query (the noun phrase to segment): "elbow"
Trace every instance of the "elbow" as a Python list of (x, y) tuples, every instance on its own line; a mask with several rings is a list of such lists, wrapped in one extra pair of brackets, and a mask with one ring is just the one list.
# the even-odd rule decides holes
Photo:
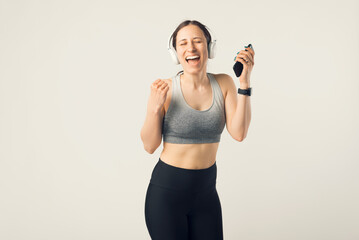
[(146, 147), (146, 145), (144, 148), (146, 152), (150, 153), (148, 154), (153, 154), (157, 148)]
[(156, 151), (160, 144), (156, 144), (155, 146), (144, 145), (144, 147), (145, 151), (149, 153), (150, 154), (152, 154)]
[(144, 147), (145, 151), (149, 153), (149, 154), (153, 154), (157, 148), (154, 148), (150, 146), (144, 144)]
[(141, 138), (143, 145), (144, 148), (146, 152), (150, 153), (148, 154), (153, 154), (160, 145), (162, 140), (162, 138), (156, 139), (158, 140), (153, 141), (153, 139), (145, 139), (143, 135), (142, 134), (141, 132)]
[(232, 138), (239, 142), (242, 142), (244, 139), (243, 135), (235, 135), (231, 134)]
[[(156, 149), (155, 149), (150, 146), (146, 144), (145, 143), (143, 140), (144, 139), (142, 139), (144, 150), (149, 153), (152, 154), (153, 154)], [(141, 137), (142, 138), (142, 135)]]
[(247, 136), (248, 128), (245, 132), (240, 135), (240, 137), (236, 138), (237, 141), (242, 142)]
[(237, 142), (241, 142), (247, 137), (243, 135), (239, 136), (241, 137), (236, 137), (235, 140), (239, 141)]
[(241, 142), (245, 139), (243, 138), (237, 138), (235, 139), (239, 142)]
[(145, 140), (143, 135), (142, 132), (142, 130), (140, 136), (140, 137), (142, 141), (144, 150), (149, 153), (152, 154), (155, 152), (156, 148), (152, 148), (154, 147), (150, 145), (149, 146), (148, 141)]
[(150, 153), (148, 154), (153, 154), (154, 152), (154, 150), (152, 149), (146, 149), (145, 147), (146, 152)]

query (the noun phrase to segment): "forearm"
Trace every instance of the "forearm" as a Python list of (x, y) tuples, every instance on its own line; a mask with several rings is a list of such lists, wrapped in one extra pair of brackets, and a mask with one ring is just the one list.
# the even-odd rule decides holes
[(161, 143), (162, 137), (162, 123), (163, 117), (161, 117), (161, 115), (160, 110), (152, 110), (148, 109), (147, 112), (145, 121), (143, 126), (141, 130), (141, 137), (145, 150), (150, 153), (153, 153)]
[[(237, 133), (238, 138), (242, 140), (247, 136), (247, 134), (249, 127), (251, 119), (251, 105), (250, 98), (252, 97), (245, 95), (241, 94), (237, 94), (237, 105), (236, 110), (231, 123), (232, 129), (234, 133)], [(242, 89), (246, 89), (250, 87), (250, 83), (246, 84), (242, 83), (240, 83), (240, 88)]]

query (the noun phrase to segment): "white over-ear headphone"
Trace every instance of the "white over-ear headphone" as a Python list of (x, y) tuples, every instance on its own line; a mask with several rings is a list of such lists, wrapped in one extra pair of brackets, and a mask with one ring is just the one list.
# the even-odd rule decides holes
[[(214, 36), (213, 32), (211, 31), (212, 34), (211, 35), (212, 39), (210, 43), (208, 45), (208, 57), (209, 59), (213, 59), (215, 57), (216, 49), (216, 39), (214, 39), (214, 41), (212, 36)], [(176, 50), (172, 48), (172, 35), (169, 40), (168, 50), (171, 56), (171, 57), (175, 64), (180, 64), (177, 54)], [(208, 30), (207, 26), (206, 29)]]

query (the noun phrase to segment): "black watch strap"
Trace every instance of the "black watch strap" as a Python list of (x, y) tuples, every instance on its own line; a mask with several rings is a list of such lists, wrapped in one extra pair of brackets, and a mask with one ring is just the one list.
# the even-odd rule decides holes
[(238, 93), (241, 94), (251, 96), (252, 90), (252, 88), (244, 89), (242, 89), (238, 88)]

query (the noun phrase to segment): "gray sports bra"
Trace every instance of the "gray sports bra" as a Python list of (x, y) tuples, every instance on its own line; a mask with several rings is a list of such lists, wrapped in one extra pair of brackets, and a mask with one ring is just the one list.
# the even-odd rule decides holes
[(212, 73), (207, 73), (212, 89), (212, 103), (211, 107), (204, 111), (197, 110), (188, 105), (184, 98), (180, 84), (180, 75), (172, 76), (172, 95), (170, 104), (166, 114), (163, 116), (162, 128), (163, 140), (164, 142), (185, 144), (202, 143), (209, 143), (220, 142), (221, 134), (222, 133), (226, 122), (224, 106), (224, 97), (217, 81)]

